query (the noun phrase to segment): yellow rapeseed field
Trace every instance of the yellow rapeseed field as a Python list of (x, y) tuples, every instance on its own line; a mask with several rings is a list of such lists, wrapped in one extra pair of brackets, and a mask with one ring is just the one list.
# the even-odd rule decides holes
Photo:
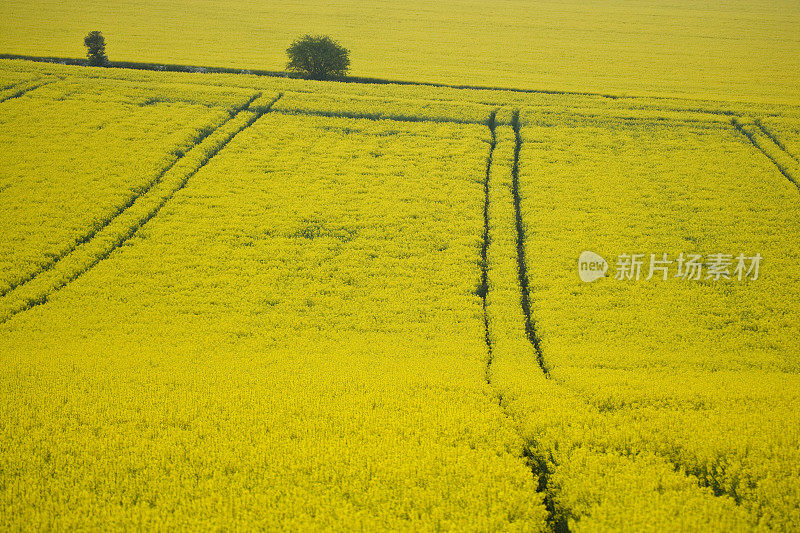
[(636, 0), (505, 0), (490, 2), (463, 0), (407, 0), (403, 2), (340, 0), (284, 0), (279, 2), (184, 0), (161, 1), (151, 0), (4, 0), (0, 5), (0, 53), (84, 58), (83, 37), (92, 29), (104, 32), (111, 60), (136, 61), (250, 69), (283, 70), (286, 64), (285, 50), (294, 39), (303, 34), (329, 34), (351, 50), (353, 74), (389, 79), (489, 86), (627, 94), (669, 95), (800, 103), (800, 4), (795, 0), (730, 0), (723, 2)]
[[(0, 529), (448, 531), (790, 531), (800, 529), (800, 301), (798, 196), (800, 192), (800, 108), (772, 101), (697, 100), (322, 82), (240, 75), (185, 74), (72, 67), (3, 60), (0, 71)], [(607, 275), (586, 284), (579, 276), (579, 256), (587, 250), (608, 261)]]
[[(746, 526), (788, 531), (800, 528), (800, 454), (800, 379), (796, 376), (800, 365), (800, 278), (796, 266), (800, 248), (800, 225), (797, 219), (798, 188), (731, 123), (712, 121), (660, 123), (648, 119), (626, 120), (542, 115), (531, 109), (522, 115), (519, 181), (522, 218), (526, 226), (525, 249), (532, 302), (544, 363), (553, 382), (570, 390), (592, 414), (576, 443), (563, 444), (564, 436), (538, 436), (535, 429), (529, 438), (554, 448), (551, 459), (558, 480), (553, 490), (571, 491), (585, 476), (587, 484), (596, 476), (583, 453), (608, 453), (638, 460), (645, 456), (696, 477), (703, 488), (750, 515)], [(569, 260), (589, 249), (614, 262), (623, 254), (644, 254), (641, 280), (610, 277), (590, 286), (581, 282)], [(698, 280), (677, 276), (679, 256), (702, 255), (705, 269)], [(762, 271), (737, 278), (735, 257), (763, 255)], [(717, 280), (710, 273), (713, 254), (731, 254), (730, 279)], [(672, 260), (666, 281), (661, 270), (648, 282), (651, 254), (662, 260)], [(585, 497), (600, 508), (606, 504), (597, 496)]]

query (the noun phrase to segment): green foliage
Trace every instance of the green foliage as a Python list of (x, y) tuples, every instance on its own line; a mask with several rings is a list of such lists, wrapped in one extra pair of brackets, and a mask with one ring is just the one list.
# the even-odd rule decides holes
[(87, 49), (87, 55), (89, 66), (103, 66), (107, 65), (108, 61), (105, 50), (105, 39), (100, 31), (91, 31), (84, 39), (84, 44)]
[(286, 69), (302, 73), (307, 79), (320, 80), (334, 78), (340, 78), (346, 76), (350, 64), (349, 55), (349, 50), (327, 36), (315, 36), (307, 35), (292, 43), (287, 52), (289, 59)]

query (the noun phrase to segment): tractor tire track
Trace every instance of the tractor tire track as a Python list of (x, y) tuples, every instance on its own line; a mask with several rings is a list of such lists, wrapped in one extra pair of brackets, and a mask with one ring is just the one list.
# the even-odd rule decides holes
[(53, 79), (38, 78), (40, 79), (32, 80), (13, 85), (1, 92), (8, 93), (0, 96), (0, 104), (10, 100), (18, 98), (34, 90), (59, 80)]
[(47, 75), (41, 75), (40, 77), (36, 77), (31, 79), (27, 79), (6, 84), (0, 87), (0, 93), (2, 93), (13, 90), (18, 87), (24, 85), (34, 83), (38, 81), (43, 80)]
[(460, 125), (486, 125), (485, 122), (447, 118), (434, 119), (409, 115), (383, 115), (375, 113), (364, 113), (332, 112), (313, 110), (304, 110), (280, 109), (273, 112), (277, 114), (296, 116), (303, 116), (365, 120), (378, 121), (386, 121), (416, 123), (444, 123)]
[[(480, 262), (481, 266), (481, 284), (478, 291), (482, 299), (487, 357), (485, 369), (485, 381), (496, 396), (498, 407), (512, 425), (516, 425), (517, 417), (504, 400), (504, 390), (502, 385), (494, 382), (493, 370), (495, 339), (499, 350), (498, 355), (508, 356), (508, 332), (502, 324), (515, 324), (513, 329), (520, 334), (520, 341), (527, 343), (515, 312), (509, 312), (507, 306), (517, 306), (520, 300), (515, 296), (520, 290), (515, 286), (518, 280), (516, 259), (509, 252), (516, 248), (516, 218), (512, 223), (511, 210), (513, 202), (511, 181), (512, 153), (518, 154), (516, 146), (512, 151), (508, 124), (503, 124), (507, 137), (503, 142), (502, 153), (494, 157), (499, 141), (498, 132), (497, 110), (492, 112), (486, 124), (490, 130), (489, 150), (484, 184), (484, 204), (483, 208), (484, 224)], [(535, 491), (540, 497), (545, 513), (545, 521), (550, 531), (567, 532), (568, 528), (565, 518), (569, 513), (562, 509), (557, 509), (550, 486), (550, 473), (545, 456), (538, 452), (536, 444), (525, 437), (517, 427), (516, 431), (522, 441), (519, 458), (530, 471), (535, 484)], [(508, 263), (503, 261), (502, 257), (510, 259)], [(493, 257), (491, 266), (489, 257)]]
[[(100, 232), (110, 225), (139, 199), (160, 183), (166, 173), (176, 166), (187, 154), (191, 150), (187, 150), (165, 167), (139, 192), (133, 195), (124, 203), (118, 206), (101, 224), (75, 239), (68, 247), (39, 265), (25, 277), (12, 283), (9, 287), (0, 290), (0, 299), (21, 285), (27, 284), (43, 272), (48, 270), (71, 253), (79, 246), (91, 240)], [(203, 130), (192, 142), (192, 147), (196, 147), (212, 134), (222, 128), (228, 123), (240, 112), (250, 106), (262, 93), (257, 93), (243, 105), (231, 111), (229, 116), (218, 127)]]
[(483, 230), (480, 260), (481, 272), (481, 283), (477, 292), (482, 300), (485, 340), (487, 348), (487, 362), (485, 372), (485, 377), (487, 384), (491, 385), (491, 368), (493, 356), (493, 347), (490, 332), (489, 319), (487, 307), (487, 298), (489, 289), (488, 274), (488, 251), (490, 244), (490, 214), (489, 210), (490, 198), (490, 178), (494, 152), (497, 143), (496, 128), (496, 117), (499, 110), (495, 110), (490, 115), (487, 121), (487, 126), (490, 132), (489, 148), (487, 158), (484, 182)]
[[(0, 304), (0, 324), (5, 323), (17, 314), (47, 302), (51, 295), (78, 278), (109, 256), (131, 238), (143, 226), (156, 215), (176, 193), (185, 187), (191, 177), (195, 175), (240, 133), (248, 128), (269, 111), (282, 95), (280, 94), (267, 105), (255, 110), (249, 109), (250, 105), (261, 96), (260, 92), (220, 127), (211, 132), (205, 139), (210, 146), (196, 145), (186, 153), (185, 157), (201, 152), (195, 163), (189, 163), (185, 173), (168, 182), (161, 181), (135, 200), (131, 206), (103, 228), (94, 233), (95, 238), (78, 245), (60, 261), (23, 286), (19, 286), (8, 294)], [(133, 219), (129, 225), (122, 224), (120, 229), (113, 225), (138, 207), (142, 213), (130, 215)], [(225, 125), (240, 119), (242, 124), (227, 132), (221, 132)], [(158, 189), (164, 182), (166, 191)], [(73, 262), (62, 268), (62, 263)], [(54, 279), (41, 279), (51, 275)], [(29, 288), (38, 283), (42, 286)], [(178, 162), (169, 170), (177, 168)], [(66, 272), (55, 272), (60, 268)]]
[[(525, 334), (535, 353), (538, 365), (546, 379), (550, 377), (550, 372), (545, 363), (540, 340), (531, 311), (525, 240), (525, 229), (522, 215), (519, 179), (520, 157), (522, 146), (520, 112), (518, 108), (512, 113), (511, 124), (514, 135), (514, 145), (511, 175), (511, 193), (513, 202), (518, 283), (520, 294), (520, 303), (523, 313)], [(552, 472), (547, 459), (536, 442), (523, 437), (525, 441), (523, 454), (533, 474), (538, 480), (537, 492), (543, 495), (543, 502), (547, 511), (547, 522), (551, 530), (557, 533), (570, 533), (566, 518), (569, 514), (568, 510), (557, 508), (550, 480)]]
[(797, 155), (793, 154), (777, 136), (770, 130), (764, 125), (760, 119), (755, 119), (754, 124), (760, 129), (762, 133), (780, 148), (780, 149), (797, 162), (800, 163), (800, 159)]
[(751, 124), (743, 122), (740, 116), (732, 119), (731, 122), (736, 131), (748, 139), (755, 148), (759, 150), (764, 156), (770, 160), (780, 173), (800, 190), (800, 166), (797, 162), (792, 154), (787, 151), (767, 132), (755, 121)]
[(533, 346), (537, 357), (537, 361), (543, 373), (549, 378), (551, 373), (545, 363), (541, 347), (541, 341), (534, 321), (532, 317), (530, 291), (526, 258), (525, 231), (521, 208), (521, 199), (519, 183), (519, 169), (520, 155), (522, 146), (521, 127), (518, 109), (513, 113), (511, 124), (514, 132), (515, 140), (514, 154), (512, 172), (512, 191), (515, 215), (517, 246), (518, 277), (521, 295), (521, 303), (525, 320), (525, 329), (528, 339)]

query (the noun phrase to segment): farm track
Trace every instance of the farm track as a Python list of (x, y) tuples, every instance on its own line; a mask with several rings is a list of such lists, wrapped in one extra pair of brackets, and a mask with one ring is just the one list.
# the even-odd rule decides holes
[[(568, 112), (570, 116), (606, 123), (614, 121), (626, 124), (629, 123), (637, 124), (646, 123), (662, 125), (699, 124), (718, 124), (723, 125), (726, 123), (721, 119), (713, 120), (706, 118), (689, 118), (679, 119), (672, 117), (641, 117), (626, 115), (624, 110), (619, 110), (617, 114), (602, 114), (595, 112), (578, 110)], [(563, 117), (565, 113), (560, 110), (554, 110), (540, 109), (536, 107), (527, 107), (526, 109), (532, 110), (538, 115), (550, 117)], [(693, 113), (710, 115), (715, 117), (720, 116), (725, 116), (725, 114), (701, 111), (693, 111)], [(666, 109), (654, 108), (647, 111), (670, 111)]]
[(756, 119), (754, 123), (761, 131), (761, 132), (780, 148), (784, 152), (797, 162), (800, 163), (800, 157), (792, 153), (785, 145), (772, 131), (765, 127), (760, 119)]
[[(232, 141), (237, 135), (251, 126), (265, 114), (269, 112), (282, 95), (280, 94), (265, 107), (253, 112), (237, 130), (228, 133), (226, 137), (201, 156), (199, 162), (178, 180), (176, 186), (154, 197), (154, 205), (142, 207), (147, 212), (117, 234), (105, 236), (106, 243), (101, 242), (98, 246), (102, 248), (99, 253), (90, 257), (81, 267), (70, 270), (54, 283), (34, 294), (19, 298), (4, 310), (0, 307), (0, 325), (22, 312), (47, 302), (51, 295), (86, 273), (134, 236), (137, 231), (156, 215), (170, 199), (188, 183), (189, 179), (195, 175), (214, 157)], [(64, 260), (80, 251), (82, 246), (92, 245), (98, 240), (103, 230), (108, 229), (113, 221), (118, 219), (129, 210), (125, 209), (101, 229), (92, 233), (98, 239), (89, 239), (74, 247), (71, 253), (66, 254), (61, 258)], [(259, 92), (220, 126), (204, 137), (206, 139), (248, 110), (250, 105), (262, 95)], [(7, 294), (4, 299), (0, 301), (0, 305), (7, 304), (7, 300), (15, 296), (15, 292), (26, 288), (27, 284), (18, 286)], [(41, 276), (59, 267), (59, 262), (51, 265), (48, 269), (41, 271)], [(185, 154), (187, 156), (194, 151), (203, 150), (202, 141)], [(145, 193), (136, 198), (142, 201), (150, 199)], [(147, 192), (154, 192), (155, 183)], [(38, 279), (34, 278), (28, 283), (35, 283)], [(139, 203), (132, 201), (131, 208)], [(170, 169), (174, 168), (177, 162)]]
[(55, 79), (50, 79), (40, 78), (35, 80), (29, 80), (15, 84), (7, 88), (0, 92), (11, 92), (8, 95), (0, 97), (0, 103), (3, 103), (13, 99), (18, 98), (34, 90), (59, 80)]
[(487, 304), (487, 297), (489, 289), (488, 276), (488, 251), (490, 244), (490, 178), (494, 152), (497, 143), (496, 126), (496, 117), (499, 110), (494, 110), (489, 117), (487, 123), (490, 133), (489, 147), (484, 182), (483, 230), (481, 252), (481, 284), (479, 290), (482, 302), (485, 337), (485, 341), (487, 348), (487, 362), (485, 372), (485, 377), (487, 384), (491, 385), (491, 367), (493, 359), (493, 347), (490, 332)]
[(11, 90), (18, 86), (35, 82), (44, 78), (40, 78), (28, 79), (11, 83), (0, 87), (0, 93)]
[[(363, 120), (404, 122), (411, 123), (446, 123), (460, 125), (486, 125), (485, 121), (471, 120), (461, 120), (450, 118), (438, 118), (420, 117), (412, 115), (384, 115), (364, 113), (330, 112), (320, 111), (284, 109), (276, 109), (272, 113), (291, 116), (309, 116)], [(710, 120), (692, 119), (677, 120), (673, 118), (633, 117), (625, 116), (622, 112), (618, 115), (601, 115), (590, 113), (572, 112), (571, 115), (605, 122), (609, 120), (614, 120), (624, 122), (671, 124), (689, 123), (694, 124), (716, 124)], [(549, 116), (563, 116), (563, 111), (548, 111), (536, 110), (539, 114)], [(499, 122), (497, 125), (508, 125)]]
[[(519, 181), (520, 175), (519, 163), (522, 146), (521, 126), (518, 109), (512, 115), (511, 125), (514, 132), (514, 151), (512, 163), (511, 183), (516, 235), (518, 281), (520, 294), (520, 302), (523, 311), (525, 333), (536, 355), (538, 364), (545, 378), (550, 379), (559, 386), (574, 392), (567, 384), (552, 376), (545, 362), (541, 346), (541, 342), (531, 310), (531, 294), (527, 273), (525, 238), (525, 230), (521, 206), (522, 200)], [(547, 522), (553, 532), (564, 533), (570, 532), (566, 517), (571, 516), (569, 509), (559, 508), (549, 487), (551, 474), (558, 466), (548, 451), (543, 449), (533, 440), (529, 440), (523, 436), (525, 442), (523, 453), (534, 475), (539, 481), (537, 492), (544, 494), (544, 504), (548, 513)], [(699, 487), (710, 489), (714, 497), (730, 497), (737, 506), (741, 505), (741, 499), (737, 494), (727, 491), (716, 478), (725, 473), (725, 467), (718, 464), (694, 466), (665, 452), (654, 451), (653, 454), (668, 464), (676, 471), (695, 478)], [(488, 315), (484, 313), (487, 330), (487, 345), (490, 355), (487, 371), (487, 382), (491, 385), (490, 379), (491, 350)], [(600, 455), (607, 454), (608, 450), (600, 446), (589, 445), (587, 448)], [(489, 223), (487, 218), (487, 232), (484, 238), (485, 246), (491, 246), (491, 234), (488, 233)], [(583, 401), (589, 410), (593, 404), (584, 397)], [(487, 173), (487, 186), (492, 186)], [(506, 416), (513, 417), (505, 408)], [(621, 455), (627, 455), (620, 449)]]
[[(539, 337), (532, 316), (530, 304), (530, 296), (525, 243), (525, 231), (521, 207), (521, 198), (519, 182), (519, 167), (522, 144), (520, 110), (515, 110), (512, 115), (511, 124), (514, 134), (514, 145), (511, 175), (511, 190), (514, 212), (518, 285), (520, 293), (520, 303), (523, 313), (525, 334), (534, 351), (539, 367), (546, 378), (550, 378), (549, 370), (545, 364)], [(565, 517), (571, 514), (562, 509), (557, 510), (555, 499), (550, 488), (550, 477), (552, 473), (547, 464), (547, 459), (536, 442), (526, 438), (522, 453), (538, 482), (537, 491), (544, 496), (543, 502), (548, 513), (547, 522), (554, 533), (569, 533), (569, 527)]]
[(738, 132), (747, 138), (755, 148), (759, 150), (765, 157), (769, 159), (782, 175), (800, 190), (800, 164), (797, 163), (797, 158), (783, 147), (771, 133), (764, 129), (757, 120), (750, 123), (743, 122), (740, 117), (731, 119), (731, 123), (736, 130)]
[[(89, 241), (132, 206), (136, 200), (146, 194), (161, 181), (165, 174), (178, 164), (187, 154), (183, 153), (180, 157), (162, 169), (150, 183), (138, 193), (133, 195), (106, 218), (103, 223), (77, 238), (64, 250), (40, 265), (26, 277), (14, 283), (8, 288), (0, 290), (0, 298), (22, 285), (26, 284), (45, 271), (51, 268), (65, 257), (71, 253), (79, 246)], [(257, 92), (247, 103), (231, 112), (229, 118), (216, 128), (202, 131), (192, 142), (193, 147), (197, 146), (213, 133), (223, 127), (241, 111), (246, 108), (262, 94)]]
[[(498, 143), (497, 132), (497, 115), (499, 109), (492, 112), (486, 122), (490, 135), (486, 171), (484, 181), (484, 199), (483, 212), (484, 222), (480, 262), (481, 266), (481, 284), (479, 290), (482, 299), (487, 355), (485, 370), (485, 379), (487, 384), (495, 394), (499, 408), (505, 417), (513, 424), (515, 416), (504, 403), (502, 390), (493, 383), (492, 370), (494, 345), (492, 327), (489, 316), (488, 297), (493, 285), (489, 280), (489, 249), (493, 245), (492, 230), (492, 191), (507, 185), (493, 182), (493, 166), (500, 163), (495, 162), (494, 153)], [(542, 495), (544, 505), (547, 515), (545, 519), (549, 529), (560, 533), (569, 531), (566, 522), (558, 518), (566, 513), (556, 514), (556, 507), (548, 486), (550, 474), (544, 458), (535, 452), (536, 445), (520, 435), (523, 441), (521, 458), (529, 469), (536, 484), (536, 492)], [(501, 205), (500, 208), (511, 208), (511, 201), (506, 205)], [(496, 286), (497, 290), (504, 290)]]
[(514, 131), (515, 141), (512, 175), (512, 191), (515, 215), (517, 247), (517, 260), (519, 284), (521, 295), (521, 303), (525, 319), (525, 328), (526, 334), (535, 351), (540, 368), (546, 377), (550, 377), (549, 370), (545, 363), (535, 322), (532, 317), (530, 289), (528, 277), (525, 241), (525, 230), (521, 208), (521, 199), (519, 183), (519, 163), (522, 146), (521, 127), (518, 109), (512, 116), (512, 127)]

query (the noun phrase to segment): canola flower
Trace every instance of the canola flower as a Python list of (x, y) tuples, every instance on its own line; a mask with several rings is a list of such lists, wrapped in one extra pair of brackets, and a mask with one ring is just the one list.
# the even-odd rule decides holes
[(521, 454), (521, 442), (484, 382), (485, 350), (479, 299), (474, 295), (481, 222), (480, 178), (485, 160), (484, 127), (291, 116), (270, 112), (242, 131), (188, 181), (160, 211), (108, 257), (52, 295), (46, 303), (14, 316), (2, 326), (2, 396), (13, 403), (2, 429), (4, 524), (40, 528), (104, 527), (193, 528), (239, 527), (434, 530), (494, 529), (532, 531), (543, 529), (545, 511)]
[[(789, 530), (797, 528), (798, 401), (796, 241), (779, 237), (797, 233), (796, 188), (768, 154), (790, 157), (795, 108), (775, 105), (306, 82), (297, 80), (85, 69), (0, 60), (0, 80), (13, 97), (0, 103), (3, 145), (18, 156), (1, 162), (0, 209), (35, 222), (6, 224), (3, 270), (8, 287), (0, 298), (0, 398), (6, 407), (0, 426), (0, 526), (10, 529), (183, 529), (550, 530)], [(760, 252), (764, 257), (760, 279), (737, 282), (578, 280), (576, 260), (586, 247), (611, 260), (621, 253)], [(528, 305), (523, 307), (520, 265), (527, 271)]]
[(7, 197), (24, 199), (24, 203), (5, 203), (0, 224), (0, 291), (2, 295), (46, 269), (81, 243), (90, 239), (163, 177), (164, 173), (194, 145), (228, 119), (234, 108), (247, 100), (247, 96), (239, 92), (237, 100), (220, 98), (219, 94), (205, 95), (216, 104), (207, 105), (192, 92), (187, 95), (172, 89), (136, 91), (114, 82), (81, 83), (55, 81), (3, 104), (0, 139), (5, 154), (0, 163), (0, 188)]
[[(800, 297), (800, 279), (797, 275), (798, 240), (790, 237), (800, 232), (796, 217), (797, 188), (732, 124), (707, 123), (662, 125), (648, 121), (573, 120), (563, 123), (532, 111), (523, 115), (520, 182), (532, 299), (531, 307), (541, 338), (541, 348), (553, 380), (598, 410), (603, 432), (581, 431), (581, 439), (598, 439), (601, 449), (635, 458), (650, 455), (671, 464), (747, 514), (747, 527), (789, 531), (798, 527), (798, 407), (800, 384), (796, 378), (799, 350), (800, 317), (792, 303)], [(760, 279), (743, 283), (732, 280), (688, 282), (682, 279), (622, 281), (610, 277), (585, 285), (577, 277), (576, 258), (586, 248), (610, 258), (629, 251), (678, 254), (684, 250), (709, 254), (742, 250), (765, 257)]]
[(691, 98), (744, 100), (800, 103), (800, 84), (796, 83), (800, 65), (800, 43), (797, 38), (800, 5), (794, 0), (753, 1), (733, 0), (720, 4), (642, 0), (634, 7), (611, 0), (535, 3), (504, 2), (490, 5), (462, 0), (438, 3), (421, 0), (408, 0), (402, 3), (320, 0), (311, 5), (295, 3), (257, 3), (247, 0), (227, 0), (211, 3), (204, 0), (175, 0), (166, 4), (152, 0), (137, 0), (136, 5), (65, 3), (61, 0), (7, 0), (0, 5), (0, 51), (41, 56), (85, 57), (81, 37), (87, 33), (87, 20), (104, 31), (111, 60), (232, 67), (238, 69), (282, 70), (286, 63), (286, 49), (293, 40), (313, 28), (330, 35), (351, 49), (352, 74), (386, 79), (619, 94), (677, 95)]
[(492, 347), (489, 381), (499, 394), (504, 408), (517, 425), (526, 442), (526, 453), (534, 464), (553, 510), (549, 524), (557, 530), (566, 527), (572, 531), (665, 530), (695, 529), (709, 527), (729, 531), (746, 531), (749, 526), (746, 515), (729, 499), (715, 498), (710, 490), (700, 488), (693, 479), (653, 453), (631, 454), (612, 440), (619, 431), (598, 409), (565, 384), (546, 377), (538, 362), (539, 355), (527, 336), (520, 296), (513, 174), (516, 141), (511, 126), (500, 126), (497, 131), (497, 145), (489, 178), (490, 245), (488, 251), (488, 331)]

